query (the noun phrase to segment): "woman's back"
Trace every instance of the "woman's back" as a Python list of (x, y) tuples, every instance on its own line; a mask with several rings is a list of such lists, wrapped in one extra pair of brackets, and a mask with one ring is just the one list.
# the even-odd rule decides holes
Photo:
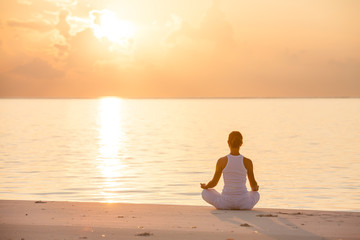
[(240, 155), (235, 156), (230, 154), (226, 156), (228, 160), (226, 166), (223, 171), (224, 186), (223, 189), (222, 194), (227, 195), (240, 195), (245, 194), (248, 192), (246, 186), (247, 169), (245, 168), (244, 163), (244, 156)]

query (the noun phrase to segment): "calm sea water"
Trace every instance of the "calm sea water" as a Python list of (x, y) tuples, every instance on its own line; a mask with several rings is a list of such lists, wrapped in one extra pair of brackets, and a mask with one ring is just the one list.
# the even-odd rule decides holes
[[(0, 199), (9, 199), (120, 202), (207, 205), (201, 200), (199, 183), (211, 180), (217, 159), (228, 154), (227, 141), (228, 133), (233, 130), (240, 130), (245, 138), (241, 153), (253, 160), (256, 178), (260, 186), (261, 199), (257, 207), (360, 211), (360, 99), (232, 99), (170, 100), (126, 100), (113, 98), (87, 100), (27, 99), (0, 99)], [(216, 188), (221, 192), (222, 180)]]

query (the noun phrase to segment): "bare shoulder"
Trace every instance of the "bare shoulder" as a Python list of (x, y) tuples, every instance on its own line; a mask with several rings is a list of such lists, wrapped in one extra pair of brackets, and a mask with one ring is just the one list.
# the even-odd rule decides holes
[(252, 168), (253, 167), (253, 163), (252, 162), (249, 158), (245, 157), (244, 156), (244, 161), (243, 159), (245, 167), (248, 169)]
[(223, 157), (222, 157), (218, 159), (218, 163), (222, 165), (225, 164), (226, 165), (228, 160), (226, 156), (225, 156)]
[(244, 162), (252, 163), (251, 159), (248, 158), (244, 156), (244, 158), (243, 156)]
[(222, 169), (224, 169), (227, 164), (228, 160), (226, 156), (219, 158), (217, 162), (217, 165)]

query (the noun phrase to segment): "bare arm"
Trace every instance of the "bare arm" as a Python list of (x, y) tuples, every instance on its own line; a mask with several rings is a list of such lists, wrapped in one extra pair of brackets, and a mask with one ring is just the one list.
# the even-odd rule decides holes
[(219, 181), (223, 170), (226, 165), (227, 161), (227, 158), (221, 158), (217, 161), (215, 173), (212, 180), (206, 184), (204, 183), (202, 183), (200, 184), (203, 189), (213, 188), (217, 185)]
[(245, 167), (247, 170), (248, 179), (251, 187), (252, 191), (258, 191), (259, 187), (255, 179), (253, 168), (253, 164), (251, 160), (247, 158), (244, 158), (244, 163)]

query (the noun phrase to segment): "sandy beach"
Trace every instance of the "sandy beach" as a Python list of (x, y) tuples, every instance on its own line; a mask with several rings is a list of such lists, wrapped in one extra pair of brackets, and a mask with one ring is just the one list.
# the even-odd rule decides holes
[(271, 209), (256, 209), (249, 211), (216, 210), (212, 207), (194, 206), (116, 203), (55, 202), (0, 200), (0, 240), (63, 239), (222, 239), (227, 240), (234, 239), (360, 239), (360, 213), (354, 212), (347, 212)]

